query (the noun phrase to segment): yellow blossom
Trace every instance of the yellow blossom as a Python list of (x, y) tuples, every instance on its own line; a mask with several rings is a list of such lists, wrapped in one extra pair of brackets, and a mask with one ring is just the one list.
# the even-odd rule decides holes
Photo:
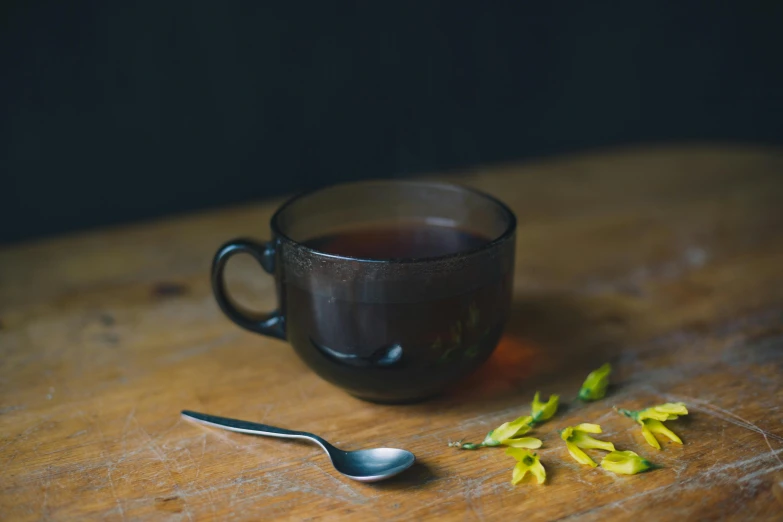
[(505, 439), (502, 443), (503, 445), (508, 446), (512, 448), (520, 448), (537, 449), (542, 446), (542, 442), (540, 439), (533, 437), (523, 437), (519, 438)]
[(581, 449), (601, 449), (607, 451), (614, 451), (614, 446), (611, 442), (603, 441), (591, 437), (588, 433), (602, 433), (601, 427), (596, 424), (584, 423), (572, 427), (568, 427), (561, 431), (561, 437), (566, 443), (567, 448), (572, 457), (578, 462), (596, 468), (596, 463)]
[(608, 362), (588, 375), (579, 392), (579, 398), (585, 401), (592, 401), (600, 399), (604, 397), (609, 383), (609, 376), (611, 372), (611, 365)]
[(604, 457), (601, 463), (601, 467), (616, 474), (622, 474), (631, 475), (646, 471), (654, 467), (651, 463), (632, 451), (613, 451)]
[(509, 422), (504, 423), (497, 428), (489, 432), (482, 443), (483, 446), (494, 446), (505, 445), (515, 447), (521, 447), (534, 449), (541, 446), (541, 440), (530, 437), (519, 437), (526, 433), (531, 429), (530, 425), (533, 421), (531, 416), (523, 416)]
[(661, 449), (660, 444), (654, 435), (656, 433), (667, 437), (675, 443), (682, 444), (682, 440), (673, 432), (664, 425), (662, 421), (675, 420), (680, 416), (687, 415), (688, 411), (684, 403), (667, 403), (641, 410), (635, 411), (621, 409), (617, 410), (622, 414), (637, 421), (642, 426), (642, 434), (646, 441), (653, 447), (657, 449)]
[(537, 423), (545, 421), (551, 418), (556, 412), (558, 408), (559, 396), (552, 394), (545, 403), (540, 402), (540, 392), (536, 392), (531, 407), (532, 422)]
[(460, 441), (448, 443), (450, 447), (455, 447), (468, 450), (474, 450), (484, 447), (494, 447), (503, 445), (515, 448), (523, 448), (536, 449), (542, 446), (542, 440), (532, 437), (521, 437), (530, 430), (533, 420), (531, 416), (523, 416), (512, 421), (501, 424), (499, 427), (489, 432), (480, 444)]
[(516, 485), (530, 472), (536, 479), (539, 484), (544, 484), (546, 477), (546, 473), (545, 469), (541, 463), (538, 455), (526, 449), (508, 448), (506, 451), (507, 454), (513, 457), (518, 461), (514, 468), (512, 476), (512, 484)]

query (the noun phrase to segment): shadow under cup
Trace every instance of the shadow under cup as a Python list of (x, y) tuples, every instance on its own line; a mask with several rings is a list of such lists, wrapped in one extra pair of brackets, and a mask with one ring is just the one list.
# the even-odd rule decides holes
[[(339, 185), (299, 196), (284, 204), (271, 219), (273, 239), (265, 244), (243, 239), (227, 242), (216, 254), (212, 270), (213, 291), (225, 315), (246, 329), (289, 341), (302, 360), (322, 378), (365, 400), (392, 403), (409, 402), (432, 397), (474, 370), (489, 357), (500, 339), (512, 301), (516, 218), (502, 202), (476, 191), (445, 183), (374, 181)], [(276, 278), (279, 309), (269, 314), (255, 314), (238, 308), (226, 294), (223, 273), (227, 260), (236, 253), (250, 253)]]

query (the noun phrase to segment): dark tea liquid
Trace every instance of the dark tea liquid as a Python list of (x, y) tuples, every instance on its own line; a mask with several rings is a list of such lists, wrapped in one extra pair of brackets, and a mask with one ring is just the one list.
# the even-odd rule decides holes
[(337, 255), (369, 259), (406, 259), (435, 257), (467, 251), (480, 247), (489, 242), (488, 238), (481, 237), (454, 227), (409, 224), (401, 224), (393, 227), (360, 229), (321, 237), (305, 242), (307, 246), (319, 251)]
[[(423, 389), (431, 387), (434, 393), (443, 387), (442, 383), (469, 372), (478, 362), (487, 358), (497, 343), (509, 308), (512, 274), (473, 273), (458, 270), (448, 276), (448, 287), (454, 287), (454, 293), (432, 292), (426, 275), (415, 282), (399, 281), (379, 282), (363, 280), (348, 281), (355, 289), (351, 298), (338, 298), (325, 291), (320, 293), (291, 284), (285, 286), (285, 295), (288, 339), (303, 359), (325, 379), (345, 386), (346, 380), (354, 394), (371, 400), (386, 401), (382, 390), (395, 389), (395, 402), (410, 388), (412, 397), (421, 397)], [(359, 229), (312, 239), (304, 244), (321, 252), (338, 255), (382, 260), (428, 258), (468, 251), (486, 244), (491, 240), (456, 228), (418, 224)]]

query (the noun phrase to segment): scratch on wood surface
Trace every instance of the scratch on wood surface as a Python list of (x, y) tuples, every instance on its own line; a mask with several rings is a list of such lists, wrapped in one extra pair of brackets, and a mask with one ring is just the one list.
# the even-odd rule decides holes
[(610, 410), (602, 415), (598, 418), (593, 421), (589, 421), (599, 425), (601, 423), (605, 420), (610, 418), (614, 418), (617, 414), (615, 410), (614, 409), (610, 409)]
[(665, 490), (677, 485), (676, 483), (672, 483), (649, 490), (641, 492), (619, 500), (576, 513), (572, 513), (554, 520), (557, 522), (575, 519), (580, 519), (585, 516), (596, 512), (614, 508), (620, 508), (624, 511), (629, 511), (622, 505), (628, 502), (654, 494)]
[(213, 513), (216, 514), (216, 504), (214, 494), (216, 490), (214, 486), (201, 487), (198, 483), (198, 475), (199, 475), (206, 448), (206, 440), (207, 436), (205, 432), (202, 437), (202, 450), (198, 462), (193, 458), (193, 455), (189, 448), (185, 447), (184, 449), (187, 454), (192, 466), (196, 468), (196, 475), (190, 486), (199, 493), (205, 493), (209, 502), (210, 507)]
[(177, 416), (175, 421), (172, 424), (172, 425), (163, 431), (157, 434), (153, 439), (156, 440), (160, 439), (166, 436), (178, 426), (182, 420), (181, 416)]
[[(455, 481), (459, 483), (459, 489), (466, 505), (478, 520), (485, 520), (483, 508), (480, 503), (487, 481), (501, 475), (510, 474), (510, 469), (503, 469), (475, 479), (468, 479), (455, 475), (448, 477), (443, 477), (441, 480), (442, 486), (435, 490), (447, 496), (453, 494), (456, 489), (452, 483)], [(508, 481), (501, 484), (491, 483), (489, 486), (495, 494), (498, 488), (505, 488), (509, 486)]]
[[(364, 492), (356, 490), (347, 479), (341, 480), (325, 471), (322, 467), (306, 458), (291, 462), (287, 462), (285, 467), (259, 467), (249, 468), (247, 458), (241, 461), (241, 469), (235, 479), (213, 488), (213, 492), (228, 492), (222, 496), (227, 499), (229, 511), (235, 509), (240, 505), (254, 504), (264, 498), (294, 495), (298, 498), (303, 494), (316, 495), (332, 501), (362, 506), (380, 495), (367, 496)], [(324, 485), (319, 476), (312, 477), (309, 470), (320, 475), (328, 475), (329, 483)]]
[(749, 464), (753, 464), (767, 459), (773, 456), (778, 456), (778, 454), (783, 453), (783, 448), (769, 453), (764, 453), (742, 461), (733, 462), (719, 466), (713, 466), (707, 470), (696, 476), (696, 477), (707, 476), (724, 472), (735, 468), (748, 466)]
[(49, 510), (48, 501), (48, 497), (49, 491), (51, 484), (51, 480), (50, 476), (51, 472), (51, 466), (47, 466), (46, 471), (39, 480), (40, 480), (43, 492), (42, 491), (41, 513), (42, 517), (48, 519), (50, 515)]
[(777, 435), (762, 429), (751, 422), (731, 412), (700, 399), (682, 396), (678, 397), (666, 394), (661, 394), (669, 400), (673, 400), (679, 402), (686, 402), (692, 404), (696, 404), (695, 409), (735, 425), (758, 433), (762, 435), (771, 452), (782, 466), (783, 461), (772, 446), (769, 440), (770, 437), (780, 442), (783, 442), (783, 438)]
[(136, 409), (135, 405), (126, 418), (122, 431), (121, 442), (121, 447), (124, 455), (126, 451), (126, 444), (127, 436), (131, 422), (134, 418)]
[(0, 407), (0, 415), (10, 413), (15, 411), (22, 410), (26, 409), (28, 407), (25, 405), (12, 405), (14, 406), (10, 406)]
[[(128, 459), (151, 449), (148, 444), (139, 446), (129, 451), (123, 447), (123, 452), (117, 459), (117, 463), (121, 463)], [(167, 434), (174, 430), (180, 422), (181, 418), (178, 418), (172, 425), (163, 431), (158, 433), (154, 437), (150, 437), (155, 441), (164, 438)], [(135, 421), (135, 413), (132, 417), (130, 413), (126, 420)], [(126, 437), (126, 429), (123, 427), (123, 437)]]
[(747, 482), (761, 476), (774, 472), (778, 471), (783, 470), (783, 464), (772, 467), (760, 470), (753, 472), (738, 479), (739, 483)]
[(474, 492), (470, 486), (465, 486), (463, 490), (463, 495), (468, 506), (471, 511), (476, 517), (479, 521), (484, 521), (485, 519), (482, 507), (480, 505), (476, 505), (473, 498)]
[(182, 500), (182, 506), (185, 513), (189, 520), (193, 520), (192, 514), (189, 507), (187, 497), (180, 486), (173, 474), (168, 460), (165, 454), (156, 443), (155, 441), (141, 424), (134, 416), (133, 420), (139, 430), (148, 440), (148, 446), (158, 457), (167, 473), (172, 481), (172, 485), (179, 495)]
[(101, 425), (98, 421), (87, 416), (78, 406), (75, 411), (91, 426), (95, 427), (97, 430), (102, 451), (106, 464), (107, 481), (109, 485), (112, 496), (116, 504), (122, 520), (126, 520), (125, 511), (121, 499), (118, 497), (113, 479), (113, 469), (115, 464), (111, 457), (106, 437)]
[(110, 487), (112, 494), (115, 501), (122, 520), (126, 519), (123, 505), (117, 494), (112, 475), (113, 463), (110, 462), (107, 467), (107, 476)]
[(244, 479), (244, 476), (247, 470), (248, 463), (247, 459), (241, 459), (241, 468), (239, 473), (237, 477), (234, 481), (234, 486), (232, 489), (229, 499), (229, 507), (233, 507), (235, 503), (237, 495), (240, 489)]
[(204, 458), (206, 447), (206, 443), (207, 437), (206, 432), (203, 436), (202, 443), (202, 449), (201, 454), (198, 461), (196, 473), (195, 478), (194, 480), (198, 480), (199, 475), (201, 470), (202, 463)]
[(338, 488), (342, 489), (347, 492), (350, 496), (362, 499), (363, 500), (367, 500), (368, 497), (356, 491), (349, 483), (341, 481), (329, 473), (325, 471), (322, 467), (316, 464), (311, 462), (307, 462), (306, 465), (312, 469), (314, 469), (320, 473), (328, 478), (331, 483), (335, 484)]
[[(581, 519), (586, 515), (610, 509), (617, 508), (628, 511), (624, 504), (658, 493), (662, 495), (659, 501), (671, 494), (670, 487), (679, 490), (692, 484), (696, 487), (704, 487), (707, 480), (714, 476), (735, 468), (745, 468), (752, 464), (766, 460), (783, 452), (783, 448), (742, 461), (716, 466), (701, 472), (681, 482), (674, 482), (620, 499), (616, 501), (576, 513), (569, 514), (555, 520), (560, 521)], [(771, 473), (783, 468), (783, 465), (754, 471), (737, 479), (731, 479), (734, 484), (750, 481), (759, 476)]]
[(0, 448), (0, 453), (3, 453), (6, 448), (16, 442), (26, 440), (29, 435), (33, 433), (39, 428), (45, 424), (50, 418), (50, 416), (43, 416), (41, 420), (32, 426), (28, 428), (21, 433), (15, 437), (11, 438), (4, 444)]
[(270, 404), (265, 406), (264, 411), (261, 417), (258, 422), (264, 423), (270, 413), (274, 410), (275, 406), (275, 404)]

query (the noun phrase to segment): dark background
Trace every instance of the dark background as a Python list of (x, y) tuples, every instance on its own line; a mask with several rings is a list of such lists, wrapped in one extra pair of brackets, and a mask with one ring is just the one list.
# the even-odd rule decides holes
[(330, 2), (225, 2), (183, 1), (127, 2), (7, 1), (2, 3), (2, 148), (0, 198), (0, 243), (257, 199), (355, 178), (400, 176), (626, 144), (707, 141), (777, 144), (783, 142), (783, 2), (556, 2)]

